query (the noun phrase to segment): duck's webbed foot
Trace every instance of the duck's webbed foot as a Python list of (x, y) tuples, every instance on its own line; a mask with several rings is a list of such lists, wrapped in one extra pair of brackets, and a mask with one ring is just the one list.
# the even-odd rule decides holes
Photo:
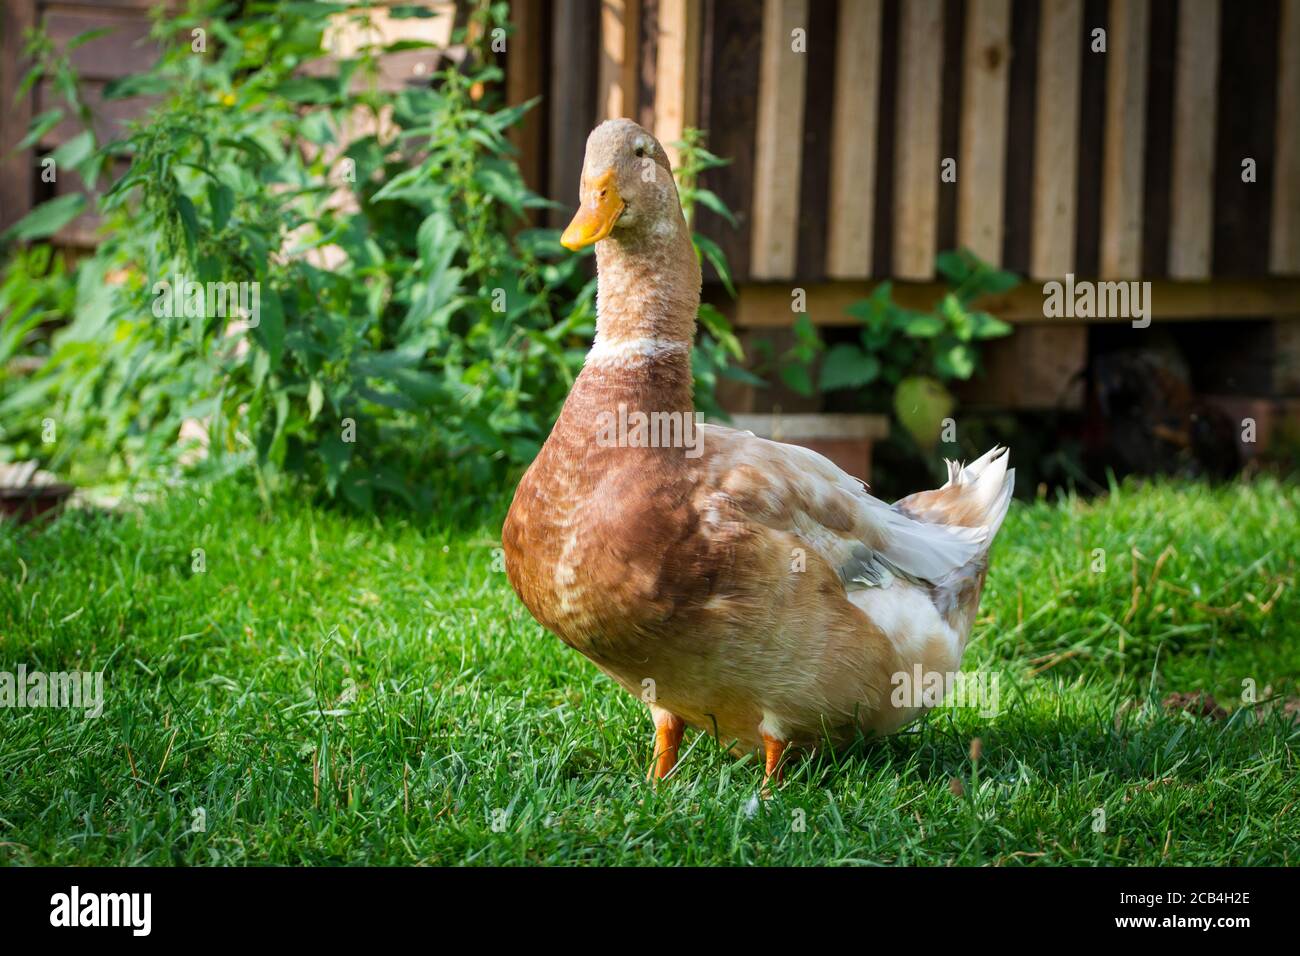
[(770, 784), (774, 778), (777, 785), (781, 783), (783, 771), (783, 764), (782, 759), (788, 747), (788, 742), (780, 740), (764, 732), (762, 736), (765, 758), (765, 772), (763, 784), (763, 791), (768, 793)]
[(665, 778), (675, 767), (685, 727), (684, 721), (674, 714), (651, 703), (650, 708), (655, 727), (654, 750), (652, 764), (646, 779), (653, 781)]

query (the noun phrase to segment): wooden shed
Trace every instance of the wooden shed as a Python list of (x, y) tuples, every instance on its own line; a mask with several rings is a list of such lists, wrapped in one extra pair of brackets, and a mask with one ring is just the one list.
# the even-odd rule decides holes
[(1261, 392), (1296, 395), (1300, 380), (1300, 180), (1300, 3), (1295, 0), (1041, 0), (514, 0), (516, 31), (507, 60), (512, 99), (547, 97), (522, 139), (528, 176), (543, 193), (573, 205), (586, 130), (603, 117), (627, 114), (670, 142), (689, 124), (707, 129), (709, 147), (732, 163), (705, 180), (739, 217), (736, 229), (705, 210), (699, 227), (723, 247), (741, 285), (732, 318), (747, 333), (791, 326), (791, 288), (805, 289), (809, 313), (820, 327), (853, 323), (843, 308), (889, 278), (903, 304), (929, 305), (941, 294), (933, 273), (936, 252), (963, 246), (1029, 280), (989, 308), (1021, 326), (1014, 337), (991, 346), (989, 380), (971, 387), (970, 397), (1022, 407), (1082, 402), (1063, 388), (1088, 361), (1086, 323), (1045, 318), (1043, 282), (1061, 278), (1150, 280), (1154, 320), (1264, 320), (1271, 325), (1272, 380), (1254, 383)]
[[(966, 401), (1015, 408), (1080, 408), (1079, 380), (1099, 342), (1128, 326), (1045, 317), (1043, 282), (1060, 278), (1150, 280), (1153, 319), (1169, 330), (1200, 319), (1236, 323), (1223, 351), (1236, 351), (1232, 389), (1243, 396), (1290, 401), (1300, 392), (1300, 0), (629, 0), (511, 0), (512, 33), (502, 58), (511, 102), (544, 97), (517, 134), (521, 165), (532, 187), (567, 206), (574, 205), (586, 133), (605, 116), (633, 116), (670, 144), (690, 125), (707, 130), (709, 149), (731, 161), (705, 181), (737, 215), (737, 228), (704, 209), (698, 227), (722, 246), (740, 286), (736, 300), (710, 289), (746, 338), (783, 335), (794, 322), (791, 289), (804, 289), (810, 318), (828, 331), (855, 322), (843, 309), (888, 278), (902, 303), (929, 306), (941, 293), (933, 271), (936, 252), (961, 246), (1028, 278), (1024, 285), (983, 305), (1018, 326), (1016, 334), (987, 348), (988, 376), (965, 389)], [(5, 0), (0, 95), (10, 103), (17, 80), (21, 29), (41, 21), (57, 40), (104, 24), (116, 33), (76, 51), (92, 105), (102, 84), (137, 64), (150, 0)], [(13, 221), (39, 197), (33, 158), (58, 143), (59, 128), (27, 155), (11, 151), (46, 94), (42, 89), (0, 114), (0, 220)], [(808, 401), (741, 390), (728, 398), (737, 411), (761, 411), (774, 400), (816, 411)], [(139, 105), (103, 104), (106, 123), (120, 118), (110, 112)], [(74, 228), (66, 241), (90, 241)]]

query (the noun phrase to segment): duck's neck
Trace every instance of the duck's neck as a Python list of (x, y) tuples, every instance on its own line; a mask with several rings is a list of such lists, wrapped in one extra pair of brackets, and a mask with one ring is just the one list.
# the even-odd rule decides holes
[(627, 403), (630, 410), (693, 412), (692, 379), (690, 357), (699, 302), (700, 269), (684, 220), (673, 224), (672, 234), (604, 241), (597, 245), (598, 284), (596, 337), (579, 380), (584, 391), (600, 393), (608, 400)]

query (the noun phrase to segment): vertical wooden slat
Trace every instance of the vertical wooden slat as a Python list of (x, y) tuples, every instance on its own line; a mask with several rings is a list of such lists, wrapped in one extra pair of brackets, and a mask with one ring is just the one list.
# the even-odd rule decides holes
[(877, 276), (892, 275), (894, 232), (893, 228), (895, 180), (894, 157), (897, 125), (898, 46), (896, 40), (899, 28), (901, 0), (883, 0), (880, 31), (881, 36), (879, 78), (880, 88), (876, 106), (877, 111), (875, 164), (874, 221), (871, 225), (871, 274)]
[(874, 209), (876, 138), (879, 87), (881, 0), (849, 0), (840, 4), (833, 102), (827, 260), (827, 272), (832, 278), (865, 278), (870, 274)]
[(1219, 0), (1183, 0), (1179, 10), (1175, 90), (1169, 248), (1169, 276), (1181, 279), (1204, 279), (1210, 276), (1213, 212), (1213, 181), (1218, 69)]
[(638, 59), (638, 112), (635, 118), (645, 129), (654, 130), (655, 103), (659, 10), (659, 0), (640, 0)]
[[(1269, 271), (1269, 260), (1264, 251), (1270, 242), (1274, 190), (1277, 178), (1274, 163), (1279, 68), (1280, 0), (1257, 0), (1251, 3), (1225, 4), (1219, 30), (1219, 76), (1216, 113), (1211, 270), (1215, 278), (1266, 276)], [(1250, 182), (1244, 179), (1243, 161), (1250, 160), (1255, 174)]]
[(579, 183), (587, 136), (596, 117), (595, 58), (590, 55), (598, 42), (598, 9), (595, 0), (555, 0), (552, 36), (552, 62), (550, 95), (551, 125), (549, 131), (549, 196), (565, 208), (550, 210), (550, 225), (561, 229), (567, 222), (577, 204)]
[(826, 279), (827, 225), (829, 218), (829, 188), (833, 123), (833, 91), (838, 45), (836, 40), (838, 12), (836, 3), (815, 3), (808, 5), (804, 115), (801, 155), (795, 273), (803, 283)]
[(1300, 0), (1283, 0), (1278, 48), (1279, 52), (1275, 161), (1277, 173), (1274, 180), (1273, 217), (1270, 250), (1270, 271), (1287, 275), (1300, 273)]
[(29, 94), (15, 102), (15, 94), (27, 65), (22, 56), (24, 32), (36, 24), (35, 0), (4, 0), (0, 14), (0, 27), (3, 31), (0, 49), (0, 230), (4, 230), (24, 216), (33, 204), (33, 159), (31, 151), (15, 152), (14, 147), (25, 136), (31, 117), (32, 98)]
[(710, 57), (714, 68), (705, 76), (710, 86), (708, 123), (709, 145), (713, 152), (732, 161), (725, 167), (704, 172), (703, 185), (713, 191), (732, 212), (737, 224), (734, 228), (723, 218), (704, 208), (698, 209), (698, 229), (718, 243), (737, 281), (745, 281), (750, 274), (752, 207), (754, 196), (755, 133), (757, 126), (759, 80), (762, 37), (762, 9), (758, 4), (715, 3)]
[(900, 51), (897, 136), (895, 146), (894, 274), (902, 279), (927, 279), (933, 276), (938, 185), (942, 60), (942, 5), (939, 0), (909, 0), (902, 4), (898, 42)]
[(971, 0), (966, 15), (965, 51), (962, 90), (962, 116), (960, 158), (958, 168), (958, 200), (957, 221), (958, 243), (992, 264), (1001, 264), (1003, 237), (1003, 206), (1008, 107), (1008, 65), (1010, 49), (1010, 0)]
[(1150, 13), (1148, 0), (1112, 0), (1108, 54), (1106, 125), (1103, 166), (1102, 230), (1100, 261), (1101, 276), (1107, 278), (1136, 278), (1140, 275), (1143, 201), (1143, 157), (1145, 137), (1148, 38)]
[(1143, 279), (1169, 278), (1169, 245), (1171, 210), (1178, 16), (1178, 6), (1171, 0), (1153, 0), (1150, 7), (1145, 134), (1143, 168), (1143, 199), (1141, 257), (1141, 270)]
[(957, 221), (959, 174), (954, 168), (955, 181), (945, 181), (942, 174), (943, 162), (949, 159), (959, 161), (961, 153), (962, 117), (962, 96), (967, 0), (942, 0), (942, 57), (940, 99), (940, 126), (939, 143), (940, 173), (937, 185), (935, 228), (936, 249), (945, 250), (958, 248)]
[(1029, 275), (1030, 269), (1033, 205), (1031, 188), (1034, 172), (1038, 64), (1037, 57), (1041, 7), (1035, 0), (1013, 0), (1011, 18), (1007, 140), (1004, 184), (1002, 266), (1017, 272)]
[(1099, 272), (1099, 258), (1100, 246), (1107, 56), (1092, 51), (1092, 34), (1098, 29), (1109, 30), (1109, 0), (1085, 0), (1083, 8), (1084, 35), (1080, 74), (1079, 113), (1077, 140), (1077, 179), (1075, 197), (1075, 239), (1073, 269), (1075, 275), (1096, 278)]
[(601, 119), (635, 117), (639, 90), (638, 71), (640, 0), (601, 0), (601, 56), (598, 80), (599, 85), (598, 102)]
[[(511, 6), (511, 22), (514, 29), (507, 49), (506, 80), (507, 103), (512, 106), (521, 104), (543, 93), (543, 62), (545, 55), (544, 41), (547, 34), (542, 13), (542, 0), (516, 0)], [(542, 130), (545, 107), (539, 104), (527, 113), (522, 122), (511, 128), (508, 135), (519, 153), (519, 165), (525, 184), (533, 191), (542, 191)]]
[(659, 0), (655, 95), (655, 121), (654, 132), (675, 166), (678, 160), (677, 150), (670, 144), (681, 140), (686, 127), (697, 125), (698, 111), (699, 67), (701, 8), (698, 0)]
[(794, 275), (797, 250), (798, 211), (806, 63), (806, 54), (792, 50), (792, 32), (797, 28), (806, 29), (808, 0), (764, 0), (756, 146), (751, 265), (751, 276), (760, 279), (788, 279)]
[(1080, 59), (1083, 47), (1081, 0), (1060, 0), (1042, 6), (1039, 32), (1030, 268), (1033, 278), (1059, 277), (1073, 270), (1074, 254), (1080, 74)]

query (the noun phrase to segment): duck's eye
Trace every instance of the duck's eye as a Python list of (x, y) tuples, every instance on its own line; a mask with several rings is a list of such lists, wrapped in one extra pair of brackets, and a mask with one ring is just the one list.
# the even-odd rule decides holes
[(634, 152), (636, 157), (641, 158), (645, 156), (645, 146), (637, 146)]

